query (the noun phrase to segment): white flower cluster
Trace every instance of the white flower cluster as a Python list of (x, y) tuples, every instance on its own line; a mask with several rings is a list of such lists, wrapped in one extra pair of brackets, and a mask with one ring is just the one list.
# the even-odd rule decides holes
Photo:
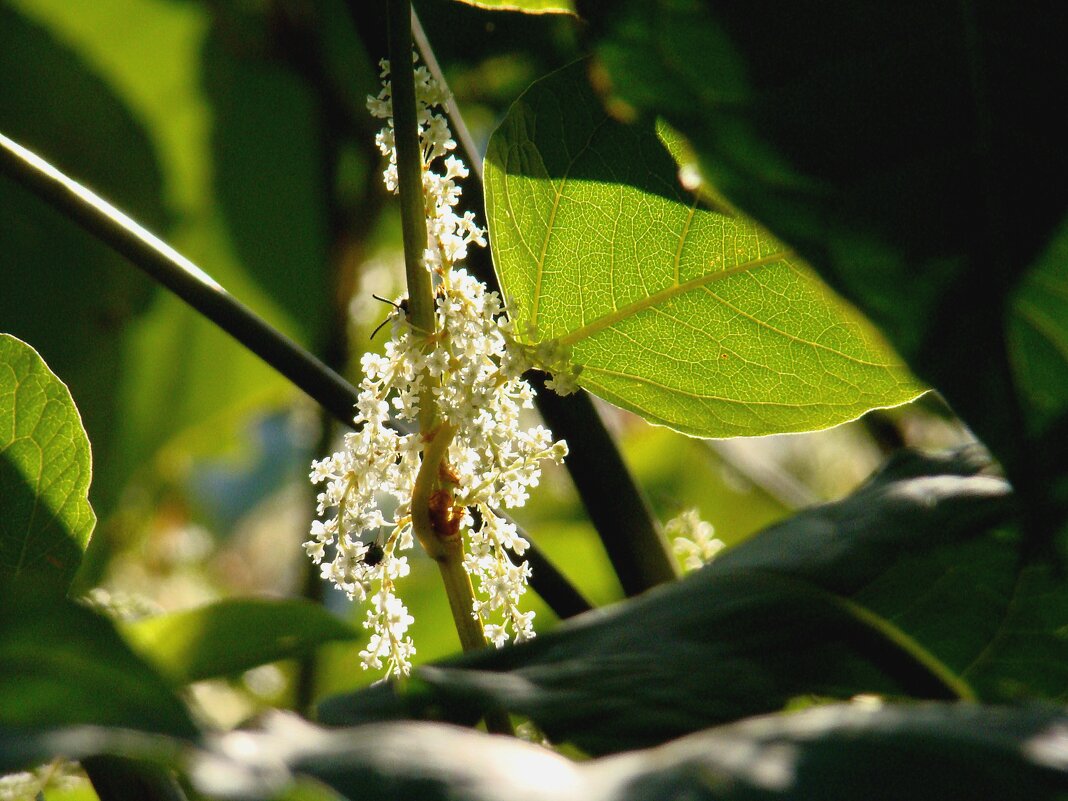
[[(463, 563), (479, 591), (471, 613), (484, 622), (487, 637), (497, 645), (533, 637), (533, 613), (518, 610), (531, 570), (525, 561), (513, 562), (529, 547), (513, 525), (495, 514), (494, 507), (520, 507), (539, 478), (543, 458), (561, 463), (568, 449), (541, 425), (525, 430), (520, 427), (520, 410), (532, 407), (534, 392), (520, 376), (528, 360), (511, 346), (512, 332), (498, 296), (453, 263), (465, 256), (468, 243), (484, 244), (484, 234), (468, 214), (458, 218), (452, 211), (461, 193), (453, 179), (467, 174), (457, 159), (447, 157), (445, 174), (434, 174), (430, 165), (455, 146), (443, 117), (431, 111), (444, 97), (426, 70), (416, 69), (430, 246), (427, 257), (436, 277), (436, 333), (430, 337), (405, 325), (397, 325), (383, 355), (365, 354), (355, 420), (357, 431), (346, 436), (344, 450), (312, 464), (312, 483), (326, 485), (318, 497), (318, 515), (305, 548), (327, 578), (357, 601), (371, 600), (364, 625), (372, 635), (361, 655), (363, 668), (385, 669), (387, 675), (407, 675), (415, 649), (407, 630), (414, 621), (395, 591), (396, 582), (410, 572), (405, 552), (414, 545), (411, 503), (427, 439), (421, 433), (403, 434), (390, 427), (390, 411), (400, 421), (417, 422), (421, 405), (432, 401), (438, 421), (453, 433), (441, 472), (449, 486), (451, 510), (468, 547)], [(391, 113), (389, 84), (377, 98), (368, 98), (372, 113), (382, 117)], [(392, 129), (388, 125), (379, 137), (379, 144), (392, 150)], [(395, 154), (385, 175), (387, 186), (396, 187)], [(328, 547), (335, 551), (326, 562)]]
[[(428, 270), (443, 271), (466, 258), (468, 244), (486, 245), (485, 232), (476, 223), (472, 211), (457, 217), (453, 210), (459, 201), (461, 190), (455, 179), (468, 177), (468, 169), (458, 157), (446, 155), (456, 148), (445, 116), (438, 111), (448, 100), (448, 95), (437, 83), (425, 67), (419, 66), (414, 69), (417, 115), (424, 168), (423, 182), (429, 245), (424, 257)], [(381, 152), (390, 158), (384, 173), (384, 180), (388, 191), (399, 192), (393, 122), (389, 62), (383, 59), (380, 63), (383, 88), (378, 97), (368, 97), (368, 108), (373, 116), (387, 120), (387, 124), (377, 136), (376, 141)], [(434, 172), (434, 162), (444, 157), (444, 173)]]
[(673, 548), (675, 553), (682, 561), (684, 570), (689, 571), (698, 569), (713, 559), (725, 547), (725, 543), (714, 536), (714, 529), (711, 524), (701, 519), (696, 509), (688, 509), (669, 521), (665, 526), (665, 534), (673, 539)]

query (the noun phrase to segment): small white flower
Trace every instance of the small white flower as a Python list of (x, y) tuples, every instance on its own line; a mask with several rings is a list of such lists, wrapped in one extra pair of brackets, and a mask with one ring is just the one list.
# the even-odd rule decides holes
[(682, 560), (683, 568), (687, 571), (696, 570), (712, 560), (725, 547), (725, 543), (714, 536), (714, 529), (711, 524), (701, 519), (697, 510), (690, 508), (672, 519), (665, 525), (665, 534), (673, 538), (673, 548), (676, 555)]

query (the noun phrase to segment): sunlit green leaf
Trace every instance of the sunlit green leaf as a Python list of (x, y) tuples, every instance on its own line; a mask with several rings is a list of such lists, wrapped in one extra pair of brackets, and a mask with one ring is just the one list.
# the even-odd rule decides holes
[(31, 592), (12, 594), (0, 593), (0, 727), (53, 727), (75, 724), (111, 725), (188, 736), (196, 732), (185, 706), (177, 698), (163, 679), (129, 649), (110, 621), (77, 604)]
[(0, 334), (0, 586), (30, 587), (43, 594), (65, 594), (81, 560), (97, 519), (87, 497), (92, 474), (90, 445), (69, 390), (30, 346), (7, 334)]
[[(822, 4), (816, 7), (729, 0), (630, 0), (588, 6), (600, 81), (610, 107), (622, 113), (661, 115), (690, 140), (709, 182), (737, 208), (750, 215), (799, 252), (826, 279), (870, 316), (921, 378), (939, 389), (1008, 468), (1019, 485), (1043, 473), (1035, 447), (1020, 432), (1035, 431), (1068, 381), (1068, 361), (1057, 347), (1063, 341), (1048, 297), (1037, 303), (1033, 289), (1023, 289), (1015, 309), (1029, 319), (1011, 335), (1013, 376), (1005, 330), (1012, 292), (1063, 228), (1068, 200), (1067, 116), (1049, 114), (1048, 99), (1068, 90), (1068, 62), (1060, 31), (1040, 8), (1015, 9), (1004, 5), (932, 3), (905, 15), (897, 4)], [(1029, 420), (1020, 419), (1016, 394), (1022, 397)]]
[(850, 420), (871, 409), (905, 403), (921, 390), (872, 328), (819, 281), (795, 254), (748, 220), (700, 204), (679, 185), (674, 162), (650, 125), (621, 125), (607, 116), (588, 87), (586, 63), (577, 63), (538, 82), (518, 100), (490, 142), (486, 165), (487, 213), (496, 268), (519, 331), (534, 342), (556, 339), (572, 349), (573, 361), (584, 368), (578, 380), (587, 389), (650, 420), (698, 436), (720, 437), (818, 429)]
[(223, 601), (195, 609), (147, 618), (125, 625), (123, 630), (135, 649), (175, 682), (184, 683), (233, 675), (259, 665), (301, 655), (326, 642), (355, 639), (360, 636), (359, 632), (334, 616), (323, 607), (309, 602), (253, 599)]

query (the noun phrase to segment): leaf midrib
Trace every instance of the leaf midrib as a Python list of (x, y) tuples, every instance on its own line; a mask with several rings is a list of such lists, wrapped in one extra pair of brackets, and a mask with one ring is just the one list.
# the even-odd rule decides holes
[(744, 264), (705, 274), (685, 282), (675, 284), (651, 294), (642, 299), (617, 310), (575, 330), (560, 338), (561, 344), (572, 345), (648, 308), (669, 300), (688, 291), (699, 288), (734, 275), (754, 270), (790, 258), (792, 253), (787, 250), (747, 262)]

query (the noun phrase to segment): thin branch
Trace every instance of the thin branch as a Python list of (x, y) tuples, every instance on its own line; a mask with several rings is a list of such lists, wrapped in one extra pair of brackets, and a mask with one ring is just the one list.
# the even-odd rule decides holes
[[(632, 596), (677, 577), (677, 569), (661, 529), (644, 494), (625, 465), (619, 450), (585, 390), (563, 398), (544, 387), (544, 373), (531, 372), (525, 377), (538, 389), (536, 400), (538, 410), (556, 435), (575, 445), (565, 463), (589, 516), (601, 539), (626, 594)], [(452, 96), (449, 92), (450, 100), (446, 107), (453, 131), (477, 180), (464, 187), (475, 206), (484, 208), (483, 185), (483, 160)], [(439, 85), (448, 90), (447, 83), (417, 16), (413, 14), (412, 30), (421, 57)], [(490, 260), (475, 251), (468, 256), (469, 269), (491, 289), (500, 293), (500, 287)]]
[(0, 170), (78, 223), (88, 232), (105, 243), (217, 325), (291, 381), (339, 419), (351, 423), (356, 394), (352, 386), (310, 353), (272, 327), (232, 296), (200, 268), (128, 216), (32, 152), (0, 133)]
[[(303, 348), (276, 330), (228, 293), (206, 273), (167, 244), (110, 204), (35, 154), (0, 133), (0, 171), (78, 224), (88, 233), (111, 247), (136, 267), (167, 288), (282, 374), (343, 424), (351, 427), (358, 393), (352, 385)], [(577, 613), (575, 599), (582, 597), (559, 571), (542, 568), (531, 580), (532, 587), (561, 618)]]

